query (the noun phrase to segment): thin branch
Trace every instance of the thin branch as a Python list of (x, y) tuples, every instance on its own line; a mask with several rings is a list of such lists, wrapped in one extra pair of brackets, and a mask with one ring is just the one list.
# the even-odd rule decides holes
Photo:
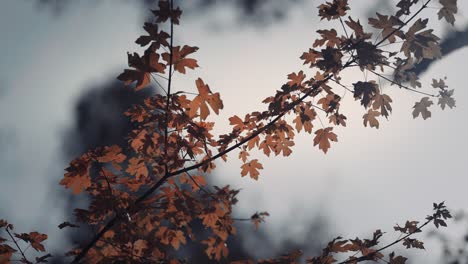
[(421, 94), (432, 97), (438, 97), (438, 96), (420, 91), (409, 87), (399, 83), (387, 77), (372, 70), (369, 70), (370, 72), (383, 79), (397, 85), (401, 88), (403, 88), (410, 91)]
[(23, 251), (20, 246), (19, 246), (17, 242), (12, 235), (9, 230), (9, 228), (7, 225), (6, 229), (5, 229), (8, 234), (13, 241), (15, 245), (23, 257), (24, 260), (28, 262), (26, 263), (31, 263), (26, 257)]
[(399, 27), (395, 29), (391, 32), (385, 37), (380, 41), (373, 46), (377, 47), (385, 41), (391, 36), (400, 30), (416, 17), (421, 12), (426, 8), (431, 1), (432, 0), (427, 0), (422, 7), (407, 20)]
[(352, 93), (353, 93), (355, 92), (346, 86), (337, 81), (337, 80), (333, 78), (329, 79), (334, 82), (346, 90)]
[(415, 229), (414, 231), (410, 232), (406, 235), (378, 249), (377, 250), (370, 253), (354, 259), (348, 259), (344, 261), (337, 263), (338, 264), (342, 264), (355, 263), (367, 260), (372, 260), (376, 253), (380, 252), (394, 245), (399, 243), (414, 234), (421, 231), (421, 229), (434, 220), (430, 219)]
[(189, 177), (194, 184), (202, 191), (206, 194), (219, 201), (220, 200), (216, 198), (218, 197), (215, 197), (213, 193), (207, 190), (197, 182), (195, 180), (192, 175), (188, 172), (186, 172)]
[(166, 95), (168, 94), (166, 90), (165, 89), (153, 75), (154, 74), (150, 74), (150, 75), (152, 78), (157, 84), (164, 92)]
[(347, 32), (346, 27), (345, 27), (341, 17), (339, 17), (340, 22), (344, 32), (345, 32), (346, 37), (349, 39), (349, 36)]
[(168, 80), (168, 78), (162, 75), (157, 73), (152, 73), (155, 74), (157, 76), (166, 80)]
[(113, 192), (111, 185), (107, 176), (106, 175), (105, 170), (104, 172), (102, 165), (100, 169), (100, 170), (105, 179), (106, 180), (110, 195), (114, 197)]
[[(170, 19), (170, 47), (169, 68), (169, 73), (167, 94), (166, 107), (165, 130), (164, 137), (165, 141), (164, 150), (165, 157), (167, 158), (168, 154), (168, 138), (169, 118), (170, 103), (171, 95), (171, 88), (172, 80), (173, 72), (172, 74), (173, 60), (173, 38), (174, 32), (173, 28), (174, 24), (172, 17)], [(171, 0), (170, 3), (170, 9), (172, 13), (173, 7), (173, 0)], [(166, 163), (165, 165), (165, 172), (167, 175), (168, 171), (168, 167)]]

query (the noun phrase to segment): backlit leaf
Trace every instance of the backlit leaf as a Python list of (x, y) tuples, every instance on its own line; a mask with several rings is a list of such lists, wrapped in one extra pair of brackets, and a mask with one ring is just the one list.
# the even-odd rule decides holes
[(369, 124), (369, 126), (372, 127), (379, 128), (379, 121), (375, 118), (378, 116), (380, 116), (380, 112), (369, 109), (367, 113), (363, 115), (363, 125), (367, 127), (368, 122)]
[(428, 98), (430, 97), (423, 97), (420, 102), (416, 102), (414, 106), (413, 107), (414, 109), (412, 115), (413, 113), (413, 118), (415, 118), (419, 116), (421, 113), (421, 116), (424, 120), (430, 117), (431, 117), (431, 112), (427, 109), (434, 103)]
[(321, 149), (324, 153), (328, 153), (327, 152), (330, 147), (330, 141), (338, 142), (336, 134), (332, 132), (333, 128), (329, 127), (324, 129), (320, 129), (315, 132), (314, 145), (314, 146), (319, 145), (319, 149)]
[(202, 79), (198, 78), (196, 81), (196, 85), (199, 93), (192, 101), (190, 104), (190, 116), (194, 117), (200, 110), (200, 116), (202, 120), (206, 119), (210, 113), (208, 106), (209, 105), (213, 111), (217, 114), (219, 114), (219, 110), (223, 108), (223, 103), (221, 99), (219, 93), (212, 94), (212, 93), (208, 85), (204, 83)]
[(241, 172), (242, 177), (247, 175), (248, 174), (253, 179), (258, 180), (259, 172), (258, 170), (264, 169), (261, 163), (259, 163), (257, 159), (255, 159), (248, 162), (246, 163), (241, 166), (242, 171)]

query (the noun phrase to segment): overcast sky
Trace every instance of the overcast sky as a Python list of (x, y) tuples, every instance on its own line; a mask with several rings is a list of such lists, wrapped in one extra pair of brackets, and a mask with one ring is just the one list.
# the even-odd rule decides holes
[[(422, 220), (431, 211), (432, 202), (445, 201), (451, 209), (467, 209), (468, 142), (466, 72), (468, 49), (464, 48), (437, 62), (422, 77), (423, 86), (430, 92), (431, 79), (447, 76), (449, 87), (455, 89), (456, 109), (443, 111), (434, 107), (430, 120), (412, 119), (411, 108), (422, 96), (392, 87), (383, 88), (393, 99), (393, 112), (389, 122), (382, 120), (380, 130), (362, 127), (363, 110), (348, 93), (342, 110), (348, 117), (347, 128), (335, 129), (339, 139), (325, 155), (313, 145), (313, 137), (307, 134), (298, 134), (292, 156), (285, 158), (268, 158), (259, 153), (258, 158), (264, 167), (258, 182), (240, 176), (240, 164), (234, 153), (229, 163), (220, 163), (213, 178), (219, 185), (229, 183), (241, 189), (238, 216), (248, 216), (257, 210), (268, 211), (271, 215), (264, 226), (273, 241), (302, 235), (305, 226), (319, 214), (326, 218), (331, 237), (338, 235), (353, 237), (367, 235), (379, 228), (392, 234), (392, 226), (407, 219)], [(61, 190), (58, 183), (68, 162), (63, 156), (63, 144), (65, 131), (73, 124), (73, 108), (77, 99), (87, 88), (115, 77), (127, 64), (126, 52), (137, 50), (134, 40), (142, 33), (141, 21), (148, 13), (138, 6), (109, 0), (96, 5), (81, 1), (58, 18), (45, 10), (39, 10), (32, 1), (3, 0), (0, 6), (0, 48), (3, 52), (0, 67), (0, 218), (7, 218), (25, 232), (31, 228), (50, 234), (50, 247), (59, 247), (61, 238), (56, 226), (63, 221), (62, 202), (56, 199)], [(221, 93), (225, 108), (216, 120), (218, 133), (228, 131), (228, 117), (264, 109), (261, 101), (272, 94), (285, 82), (287, 74), (303, 69), (307, 71), (298, 57), (313, 44), (316, 29), (329, 26), (316, 18), (317, 0), (291, 9), (286, 20), (266, 26), (238, 26), (231, 9), (220, 8), (210, 11), (209, 16), (190, 14), (175, 31), (177, 42), (201, 47), (195, 56), (202, 68), (175, 79), (175, 89), (195, 92), (194, 79), (202, 77), (213, 90)], [(416, 255), (427, 263), (437, 263), (438, 245), (429, 242), (427, 250)], [(467, 23), (468, 2), (459, 0), (460, 12), (456, 26), (461, 30)], [(368, 11), (362, 9), (363, 1), (353, 1), (352, 13), (363, 20)], [(359, 71), (348, 71), (341, 76), (350, 83), (363, 77)], [(436, 25), (437, 33), (443, 36), (449, 28)], [(427, 9), (423, 13), (435, 18), (436, 9)], [(376, 4), (375, 8), (386, 8), (381, 0)]]

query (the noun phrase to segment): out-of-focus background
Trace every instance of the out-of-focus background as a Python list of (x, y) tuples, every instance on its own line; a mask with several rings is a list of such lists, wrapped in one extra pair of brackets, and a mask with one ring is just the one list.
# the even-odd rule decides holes
[[(455, 27), (437, 21), (438, 1), (421, 14), (432, 18), (432, 25), (450, 53), (422, 70), (421, 81), (426, 91), (431, 91), (432, 78), (447, 78), (448, 87), (454, 88), (457, 107), (453, 110), (433, 110), (430, 120), (413, 119), (411, 113), (414, 102), (420, 100), (420, 95), (388, 85), (383, 89), (394, 98), (393, 112), (388, 122), (382, 121), (379, 130), (364, 127), (362, 123), (363, 110), (349, 94), (345, 96), (343, 110), (348, 117), (347, 128), (336, 128), (339, 140), (326, 155), (313, 146), (313, 138), (307, 134), (299, 134), (292, 154), (289, 158), (257, 156), (265, 167), (258, 182), (240, 176), (240, 163), (233, 158), (227, 163), (219, 163), (216, 172), (209, 178), (216, 185), (228, 184), (242, 189), (236, 213), (241, 217), (248, 217), (256, 211), (268, 211), (271, 215), (257, 233), (252, 231), (251, 225), (241, 226), (241, 249), (256, 257), (267, 257), (300, 244), (314, 251), (336, 236), (351, 237), (369, 236), (376, 228), (388, 232), (387, 240), (395, 239), (392, 226), (408, 219), (423, 219), (432, 210), (432, 202), (444, 201), (453, 210), (467, 210), (468, 130), (466, 119), (468, 112), (466, 80), (468, 1), (458, 1), (459, 10)], [(135, 94), (114, 80), (127, 64), (126, 52), (139, 50), (134, 40), (143, 33), (142, 24), (151, 14), (152, 1), (93, 0), (2, 0), (0, 4), (0, 47), (2, 51), (0, 69), (0, 218), (6, 218), (20, 230), (38, 230), (49, 235), (47, 246), (53, 252), (62, 252), (69, 240), (66, 233), (57, 228), (58, 224), (70, 218), (69, 213), (76, 205), (58, 183), (69, 160), (91, 147), (111, 143), (121, 143), (129, 124), (120, 114), (131, 104), (150, 94), (151, 90)], [(228, 132), (228, 117), (263, 109), (262, 100), (271, 95), (285, 82), (287, 74), (304, 69), (299, 56), (311, 46), (316, 36), (315, 30), (334, 26), (318, 19), (316, 7), (323, 1), (311, 0), (280, 1), (276, 0), (195, 0), (182, 3), (183, 17), (175, 32), (176, 41), (201, 48), (195, 55), (201, 68), (175, 79), (175, 90), (195, 91), (194, 79), (202, 77), (214, 91), (221, 93), (225, 108), (215, 120), (217, 132)], [(351, 15), (365, 21), (376, 12), (391, 14), (396, 1), (376, 0), (351, 1)], [(422, 234), (427, 250), (410, 253), (414, 263), (441, 263), (441, 243)], [(445, 234), (455, 242), (468, 226), (450, 225)], [(349, 83), (365, 77), (357, 69), (342, 74), (343, 81)]]

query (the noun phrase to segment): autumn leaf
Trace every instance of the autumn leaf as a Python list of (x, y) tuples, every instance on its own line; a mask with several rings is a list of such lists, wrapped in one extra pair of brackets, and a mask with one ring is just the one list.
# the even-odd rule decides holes
[(404, 36), (400, 30), (396, 31), (395, 31), (397, 27), (401, 26), (404, 23), (398, 18), (399, 17), (382, 15), (378, 13), (375, 14), (377, 14), (377, 18), (369, 18), (369, 24), (375, 28), (381, 30), (381, 36), (383, 37), (387, 37), (388, 35), (388, 41), (393, 44), (396, 40), (396, 36), (400, 37), (403, 40)]
[(310, 67), (313, 67), (315, 64), (317, 60), (317, 59), (321, 58), (321, 53), (315, 50), (311, 49), (309, 49), (309, 51), (302, 54), (300, 58), (303, 60), (304, 60), (304, 65), (306, 64), (310, 64)]
[(18, 251), (14, 249), (10, 246), (5, 244), (0, 244), (0, 263), (10, 264), (11, 263), (10, 261), (13, 254), (14, 253)]
[(456, 14), (458, 10), (457, 5), (457, 0), (439, 0), (439, 1), (442, 6), (443, 7), (439, 10), (438, 15), (440, 21), (443, 17), (449, 23), (453, 26), (455, 21), (455, 17), (454, 14)]
[[(352, 29), (353, 30), (356, 37), (357, 38), (362, 40), (370, 38), (372, 34), (368, 33), (365, 32), (364, 29), (359, 20), (356, 21), (354, 20), (350, 17), (347, 18), (349, 19), (345, 21), (346, 25)], [(361, 42), (359, 43), (363, 43), (365, 42)]]
[(403, 244), (407, 249), (411, 248), (426, 249), (424, 248), (424, 244), (423, 242), (416, 239), (409, 238), (405, 238), (407, 239), (404, 239)]
[(403, 15), (409, 15), (410, 13), (410, 9), (412, 5), (416, 4), (419, 0), (399, 0), (399, 1), (396, 6), (399, 8), (399, 9), (396, 14), (397, 17), (399, 17)]
[(324, 97), (322, 98), (317, 101), (317, 104), (322, 104), (322, 108), (328, 113), (334, 112), (338, 107), (339, 107), (341, 98), (339, 95), (335, 94), (327, 94), (326, 97)]
[(103, 163), (109, 163), (109, 162), (118, 170), (122, 169), (121, 168), (119, 164), (120, 163), (122, 163), (126, 158), (126, 154), (125, 156), (122, 152), (122, 148), (117, 145), (114, 145), (110, 146), (105, 146), (103, 151), (101, 155), (97, 157), (97, 161)]
[(138, 256), (142, 256), (144, 255), (144, 251), (148, 248), (148, 243), (147, 241), (142, 239), (139, 239), (133, 243), (132, 248), (133, 250), (132, 255)]
[(217, 114), (219, 114), (219, 110), (223, 108), (223, 103), (221, 99), (219, 93), (212, 94), (212, 93), (208, 85), (205, 84), (201, 78), (196, 79), (196, 84), (199, 94), (194, 98), (190, 104), (190, 108), (189, 115), (193, 117), (197, 114), (198, 110), (200, 110), (200, 118), (203, 120), (207, 118), (210, 113), (208, 106), (209, 105), (213, 111)]
[(250, 154), (245, 150), (243, 150), (239, 152), (239, 159), (243, 160), (241, 161), (245, 163), (247, 159)]
[(311, 104), (304, 104), (300, 106), (299, 106), (297, 110), (298, 114), (294, 120), (293, 119), (293, 123), (295, 123), (295, 127), (298, 132), (300, 132), (304, 127), (304, 129), (307, 133), (311, 133), (313, 127), (312, 122), (315, 118), (317, 114), (314, 109), (313, 109)]
[(330, 147), (330, 141), (338, 142), (336, 133), (331, 132), (334, 128), (330, 127), (324, 129), (320, 129), (315, 132), (316, 135), (314, 139), (314, 146), (319, 145), (319, 149), (321, 149), (324, 153), (328, 153), (327, 152)]
[(279, 155), (282, 152), (285, 157), (290, 155), (292, 152), (291, 147), (295, 145), (294, 141), (290, 140), (289, 140), (285, 138), (285, 139), (280, 140), (275, 147), (275, 155)]
[[(187, 56), (197, 51), (199, 47), (193, 47), (185, 45), (184, 45), (181, 50), (180, 46), (173, 47), (172, 52), (172, 64), (174, 65), (174, 69), (179, 72), (185, 74), (186, 72), (185, 68), (195, 69), (195, 68), (199, 66), (196, 60), (192, 58), (187, 58)], [(167, 61), (168, 66), (171, 60), (170, 55), (171, 54), (167, 52), (162, 54), (163, 60)]]
[(179, 19), (182, 13), (182, 12), (179, 7), (172, 9), (171, 8), (169, 1), (158, 1), (159, 10), (152, 10), (153, 13), (156, 18), (156, 23), (164, 22), (168, 20), (169, 18), (175, 24), (179, 24)]
[(142, 177), (148, 177), (148, 170), (144, 160), (138, 157), (134, 157), (129, 160), (129, 164), (127, 169), (126, 171), (132, 175), (134, 175), (137, 180), (141, 178)]
[(369, 106), (374, 98), (378, 91), (378, 85), (373, 81), (366, 82), (358, 81), (357, 83), (353, 83), (354, 89), (354, 97), (356, 100), (360, 99), (362, 105), (366, 108)]
[(217, 213), (214, 210), (213, 212), (205, 213), (207, 214), (203, 214), (199, 217), (202, 219), (202, 224), (207, 227), (215, 228), (216, 226), (216, 224), (219, 218)]
[(432, 34), (433, 30), (429, 29), (424, 31), (420, 31), (427, 27), (428, 19), (418, 19), (408, 30), (405, 34), (405, 40), (402, 45), (401, 48), (406, 57), (412, 57), (411, 54), (413, 54), (416, 62), (420, 62), (423, 58), (430, 59), (437, 58), (441, 57), (441, 51), (438, 42), (440, 40), (436, 35)]
[(440, 92), (440, 96), (438, 102), (438, 106), (439, 104), (443, 111), (444, 110), (446, 106), (450, 107), (451, 109), (455, 107), (455, 100), (453, 97), (454, 90), (453, 89), (451, 90), (444, 90)]
[(379, 110), (382, 115), (383, 116), (387, 118), (388, 118), (389, 114), (392, 110), (390, 103), (392, 103), (392, 100), (389, 95), (377, 93), (374, 98), (374, 103), (373, 101), (372, 108), (375, 110)]
[(375, 118), (378, 116), (380, 116), (380, 112), (369, 109), (369, 111), (365, 114), (363, 116), (363, 125), (367, 127), (368, 122), (370, 126), (370, 127), (374, 127), (378, 129), (379, 127), (379, 121)]
[(246, 163), (241, 166), (242, 172), (241, 170), (241, 175), (242, 177), (247, 175), (248, 174), (253, 179), (258, 180), (259, 172), (258, 170), (263, 169), (263, 167), (261, 163), (259, 163), (257, 159), (255, 159), (248, 162)]
[(156, 50), (158, 49), (161, 44), (166, 47), (170, 46), (167, 40), (170, 36), (169, 34), (163, 31), (158, 31), (158, 26), (157, 24), (147, 23), (149, 22), (145, 23), (143, 27), (145, 30), (149, 35), (144, 35), (139, 37), (135, 42), (140, 45), (144, 46), (148, 45), (151, 41), (154, 41), (155, 45), (156, 46), (152, 47), (155, 51)]
[(24, 241), (31, 244), (32, 247), (37, 251), (45, 252), (45, 247), (40, 243), (47, 239), (48, 236), (47, 235), (36, 232), (30, 232), (29, 234), (25, 233), (19, 234), (15, 234), (15, 237), (19, 238)]
[(179, 230), (178, 230), (173, 233), (175, 233), (171, 240), (171, 245), (176, 249), (178, 249), (180, 246), (180, 244), (186, 244), (186, 240), (185, 236), (183, 232)]
[(171, 230), (164, 226), (163, 226), (158, 229), (156, 236), (160, 238), (161, 243), (168, 245), (170, 244), (173, 248), (177, 250), (180, 246), (182, 244), (186, 244), (186, 238), (184, 234), (185, 233), (180, 230)]
[(235, 130), (243, 130), (245, 126), (243, 120), (239, 117), (236, 115), (229, 118), (230, 124), (231, 125), (233, 125)]
[(428, 98), (430, 97), (423, 97), (420, 102), (416, 102), (414, 106), (413, 107), (414, 109), (412, 115), (413, 113), (413, 118), (415, 118), (419, 116), (420, 113), (422, 117), (425, 120), (430, 117), (431, 117), (431, 112), (427, 109), (434, 103)]
[(127, 85), (128, 85), (136, 81), (137, 83), (135, 88), (136, 90), (140, 90), (146, 87), (151, 81), (150, 73), (137, 70), (127, 69), (125, 69), (123, 73), (118, 76), (117, 79), (122, 81)]
[(123, 81), (126, 86), (136, 81), (137, 83), (135, 88), (137, 91), (142, 89), (146, 87), (150, 84), (151, 80), (151, 72), (164, 73), (166, 65), (159, 63), (159, 54), (148, 50), (142, 58), (136, 53), (128, 53), (128, 65), (135, 69), (125, 69), (123, 73), (118, 76), (117, 79)]
[(60, 182), (60, 184), (72, 189), (73, 194), (79, 194), (85, 189), (91, 186), (91, 179), (90, 174), (91, 161), (89, 156), (87, 153), (72, 161), (69, 166), (66, 170), (67, 172), (64, 177)]
[(322, 4), (318, 7), (319, 9), (319, 15), (321, 18), (321, 20), (324, 19), (330, 20), (340, 18), (338, 17), (344, 16), (346, 15), (346, 11), (350, 9), (348, 5), (348, 0), (333, 0), (333, 1)]
[(326, 44), (327, 47), (339, 47), (343, 39), (337, 36), (337, 32), (334, 28), (330, 30), (317, 30), (317, 34), (318, 32), (320, 34), (322, 38), (320, 39), (316, 39), (316, 40), (313, 45), (313, 47), (317, 47)]
[(343, 125), (341, 126), (346, 127), (346, 121), (347, 117), (341, 114), (335, 113), (334, 114), (329, 116), (329, 122), (337, 126), (339, 125)]
[(390, 253), (389, 256), (390, 258), (388, 263), (391, 264), (405, 264), (407, 259), (407, 258), (400, 256), (396, 256), (396, 258), (394, 252)]
[(202, 243), (207, 245), (207, 247), (205, 251), (206, 255), (211, 259), (214, 258), (218, 263), (220, 259), (221, 260), (222, 257), (227, 257), (229, 252), (227, 245), (223, 240), (217, 239), (213, 237), (210, 237), (206, 240), (202, 241)]
[(303, 72), (302, 70), (297, 73), (292, 73), (288, 75), (289, 82), (288, 80), (287, 84), (290, 86), (297, 85), (299, 86), (302, 85), (303, 80), (307, 77), (306, 76)]
[(139, 152), (144, 146), (145, 142), (146, 142), (147, 134), (148, 133), (146, 129), (141, 129), (143, 130), (134, 130), (131, 132), (131, 136), (129, 141), (130, 145), (135, 152)]
[(443, 90), (448, 87), (445, 83), (446, 82), (442, 79), (436, 80), (437, 79), (432, 79), (432, 84), (430, 85), (434, 88), (438, 88)]
[(320, 69), (325, 72), (328, 73), (337, 73), (343, 68), (342, 61), (343, 54), (340, 49), (333, 48), (331, 47), (327, 47), (326, 49), (322, 49), (321, 51), (321, 55), (322, 59), (317, 61), (315, 65)]

